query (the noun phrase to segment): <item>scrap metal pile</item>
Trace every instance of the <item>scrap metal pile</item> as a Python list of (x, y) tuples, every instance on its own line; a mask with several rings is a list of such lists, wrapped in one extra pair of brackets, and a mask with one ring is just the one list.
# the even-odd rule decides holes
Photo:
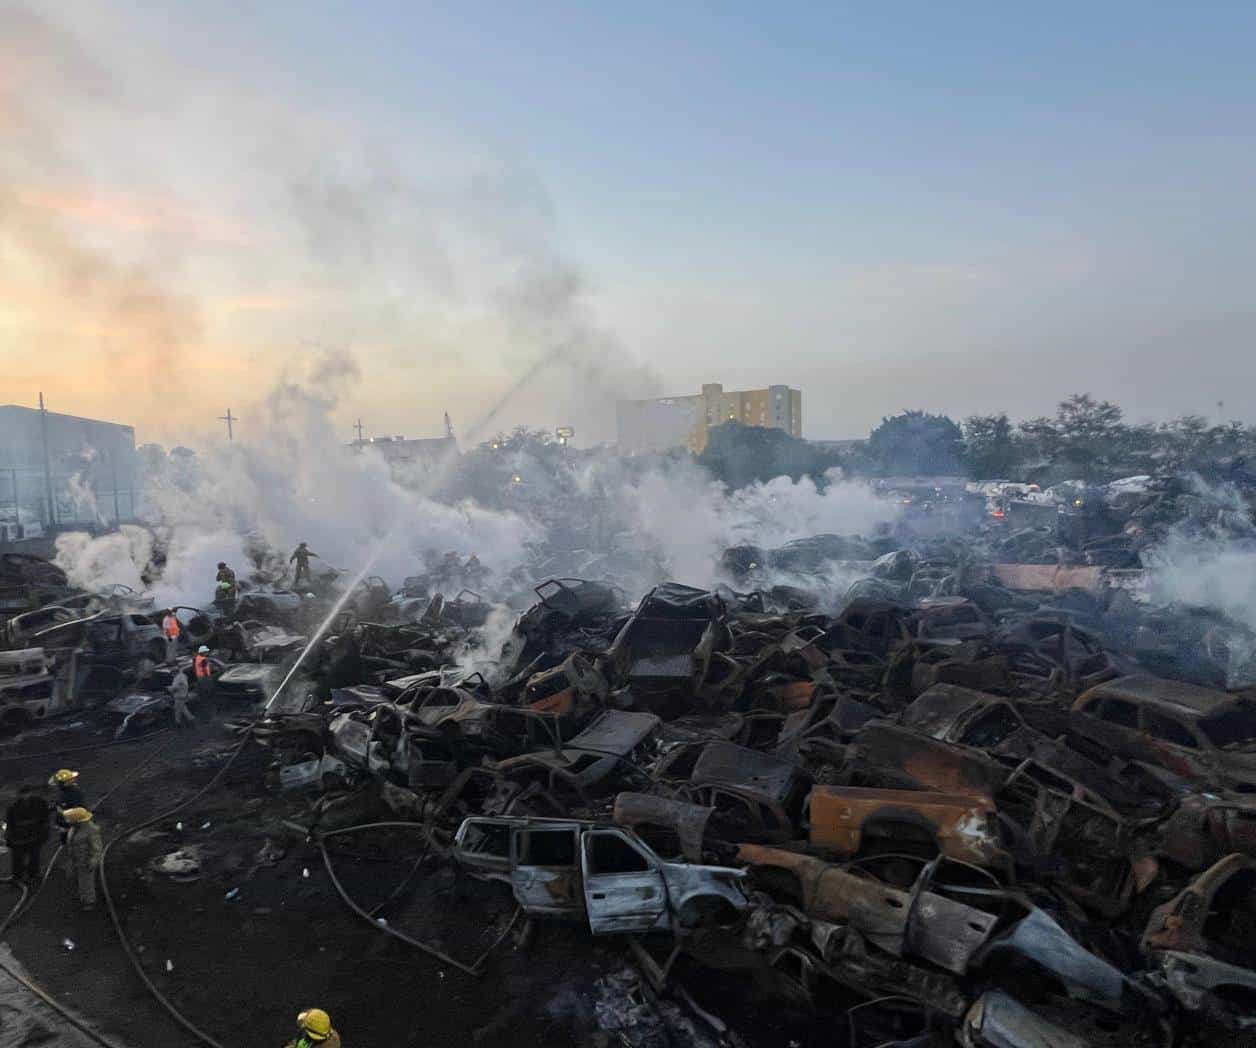
[[(1256, 1028), (1256, 701), (1246, 693), (1156, 676), (1137, 655), (1156, 652), (1154, 615), (1084, 593), (1042, 603), (945, 558), (898, 551), (875, 572), (899, 586), (896, 597), (855, 596), (838, 615), (797, 608), (764, 592), (705, 591), (669, 582), (653, 589), (629, 612), (611, 585), (561, 578), (542, 584), (495, 660), (473, 667), (465, 657), (475, 630), (431, 607), (419, 623), (355, 625), (324, 644), (342, 680), (254, 725), (253, 736), (274, 749), (273, 785), (320, 789), (319, 826), (361, 818), (364, 794), (399, 818), (425, 822), (433, 844), (468, 875), (504, 882), (529, 918), (581, 921), (595, 933), (670, 932), (673, 955), (658, 959), (633, 938), (639, 961), (661, 985), (677, 953), (743, 977), (761, 993), (848, 1020), (859, 1044), (1072, 1045), (1214, 1043), (1220, 1032)], [(1202, 649), (1193, 663), (1207, 679), (1216, 661)]]
[[(995, 526), (968, 540), (812, 537), (772, 551), (738, 546), (721, 560), (736, 589), (659, 584), (634, 605), (612, 582), (556, 577), (535, 588), (536, 602), (492, 603), (439, 563), (397, 590), (369, 577), (338, 603), (332, 577), (298, 593), (253, 579), (229, 606), (175, 609), (183, 632), (172, 646), (160, 629), (165, 609), (122, 587), (81, 594), (46, 563), (18, 558), (0, 564), (8, 614), (0, 657), (0, 726), (14, 727), (93, 707), (124, 731), (170, 716), (169, 683), (202, 644), (212, 649), (216, 703), (240, 709), (237, 731), (269, 751), (265, 788), (310, 801), (309, 833), (316, 838), (378, 819), (420, 824), (429, 849), (463, 877), (502, 882), (528, 921), (559, 919), (626, 936), (640, 970), (621, 979), (656, 991), (673, 979), (677, 959), (742, 980), (755, 997), (814, 1012), (855, 1045), (1055, 1046), (1208, 1044), (1256, 1026), (1256, 640), (1246, 627), (1210, 610), (1151, 606), (1136, 599), (1127, 569), (1080, 556), (1008, 559), (1059, 534)], [(645, 1023), (606, 986), (607, 1028)], [(1149, 512), (1183, 491), (1126, 497)], [(855, 580), (834, 603), (834, 580)]]

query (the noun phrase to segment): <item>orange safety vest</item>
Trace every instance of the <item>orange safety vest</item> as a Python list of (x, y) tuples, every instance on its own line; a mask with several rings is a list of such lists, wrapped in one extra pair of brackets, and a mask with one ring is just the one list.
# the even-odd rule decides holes
[(195, 675), (197, 679), (207, 678), (212, 676), (212, 668), (208, 656), (197, 654), (194, 659), (194, 665)]
[(163, 632), (168, 639), (175, 640), (179, 638), (181, 631), (179, 620), (173, 615), (168, 615), (162, 620)]

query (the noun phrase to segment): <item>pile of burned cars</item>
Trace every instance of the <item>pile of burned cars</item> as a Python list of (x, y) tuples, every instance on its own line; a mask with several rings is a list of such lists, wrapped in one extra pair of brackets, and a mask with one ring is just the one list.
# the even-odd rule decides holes
[(502, 883), (527, 918), (576, 921), (596, 933), (660, 934), (695, 961), (743, 977), (754, 992), (867, 1029), (899, 1031), (873, 1044), (996, 1046), (1207, 1043), (1256, 1026), (1256, 778), (1256, 705), (1244, 694), (1156, 676), (1129, 651), (1108, 646), (1101, 616), (1005, 588), (988, 574), (914, 556), (886, 566), (898, 591), (852, 598), (834, 615), (774, 595), (661, 584), (630, 608), (613, 586), (568, 578), (544, 583), (495, 656), (472, 663), (446, 649), (444, 664), (426, 668), (399, 634), (388, 664), (332, 691), (325, 703), (264, 718), (252, 730), (274, 753), (272, 785), (338, 794), (369, 786), (394, 818), (425, 822), (430, 839), (462, 875)]

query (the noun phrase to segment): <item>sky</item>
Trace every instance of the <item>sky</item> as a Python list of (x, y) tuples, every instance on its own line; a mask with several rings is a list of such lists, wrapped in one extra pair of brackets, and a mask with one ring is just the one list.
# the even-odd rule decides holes
[(357, 375), (335, 410), (347, 441), (360, 417), (368, 434), (437, 435), (445, 410), (463, 437), (517, 425), (575, 425), (578, 444), (612, 439), (615, 397), (690, 393), (712, 380), (733, 389), (787, 383), (803, 390), (804, 436), (855, 438), (900, 409), (1040, 416), (1073, 391), (1116, 400), (1136, 422), (1191, 413), (1256, 422), (1256, 409), (1238, 393), (1256, 380), (1255, 80), (1256, 8), (1252, 4), (574, 3), (269, 2), (236, 11), (204, 1), (28, 5), (0, 3), (0, 402), (33, 403), (42, 390), (54, 409), (136, 424), (138, 440), (197, 443), (226, 437), (216, 418), (231, 406), (245, 440), (269, 393), (326, 349), (352, 358)]

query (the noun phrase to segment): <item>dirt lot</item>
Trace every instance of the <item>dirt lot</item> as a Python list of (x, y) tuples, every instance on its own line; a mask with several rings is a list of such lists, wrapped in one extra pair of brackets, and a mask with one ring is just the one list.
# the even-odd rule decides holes
[[(148, 974), (180, 1011), (226, 1046), (274, 1046), (284, 1043), (297, 1010), (317, 1004), (330, 1012), (347, 1045), (599, 1045), (592, 1001), (596, 979), (623, 968), (629, 953), (621, 940), (593, 938), (580, 927), (541, 925), (522, 950), (511, 933), (484, 964), (480, 978), (470, 977), (373, 928), (350, 911), (335, 892), (316, 848), (282, 822), (307, 822), (311, 797), (268, 792), (262, 783), (266, 752), (250, 745), (211, 792), (171, 819), (142, 832), (108, 854), (108, 878), (126, 930)], [(15, 955), (44, 988), (118, 1039), (137, 1048), (193, 1042), (150, 995), (128, 963), (102, 902), (95, 912), (81, 913), (59, 866), (36, 899), (6, 935)], [(108, 728), (59, 728), (5, 742), (0, 757), (20, 752), (44, 756), (0, 761), (4, 784), (45, 778), (59, 766), (78, 767), (89, 803), (107, 791), (115, 791), (95, 810), (107, 840), (191, 796), (220, 769), (235, 740), (219, 721), (185, 734), (168, 733), (126, 745), (55, 755), (48, 751), (110, 741)], [(515, 908), (504, 887), (468, 881), (431, 856), (407, 882), (421, 849), (416, 834), (376, 829), (330, 841), (336, 873), (359, 904), (397, 928), (468, 964), (488, 948), (509, 923)], [(806, 1021), (749, 999), (746, 984), (682, 964), (678, 972), (700, 1004), (721, 1016), (752, 1045), (820, 1044)], [(149, 870), (150, 861), (181, 848), (200, 855), (201, 874), (180, 883)], [(0, 895), (4, 914), (18, 897), (12, 888)]]

